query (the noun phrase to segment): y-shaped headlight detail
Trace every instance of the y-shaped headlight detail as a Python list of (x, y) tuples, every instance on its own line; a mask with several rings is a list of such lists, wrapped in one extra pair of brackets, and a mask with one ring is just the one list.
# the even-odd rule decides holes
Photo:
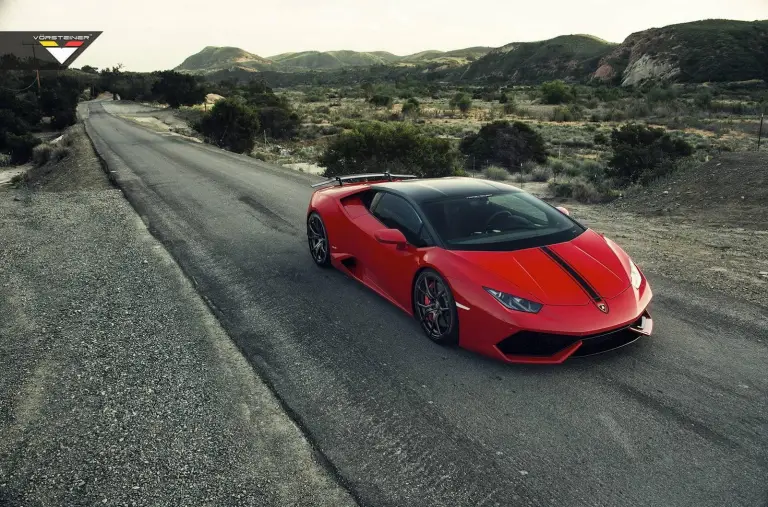
[(631, 284), (634, 289), (639, 289), (642, 282), (642, 278), (639, 271), (634, 262), (630, 260), (630, 278)]
[(504, 306), (509, 309), (529, 313), (537, 313), (542, 309), (543, 305), (532, 301), (499, 291), (485, 287), (483, 288)]

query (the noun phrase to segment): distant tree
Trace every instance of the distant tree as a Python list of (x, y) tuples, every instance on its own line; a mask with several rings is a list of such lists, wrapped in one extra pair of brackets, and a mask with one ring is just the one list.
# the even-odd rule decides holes
[(466, 93), (462, 92), (457, 92), (452, 98), (449, 102), (450, 107), (454, 109), (459, 109), (462, 113), (466, 114), (470, 110), (472, 106), (472, 100), (471, 96)]
[(254, 136), (258, 133), (260, 125), (258, 114), (253, 108), (249, 107), (242, 98), (228, 98), (217, 101), (209, 112), (205, 114), (196, 127), (206, 138), (210, 142), (227, 150), (239, 153), (250, 152), (255, 145)]
[(547, 154), (544, 140), (541, 135), (526, 124), (521, 122), (496, 121), (483, 126), (478, 133), (473, 133), (462, 140), (459, 147), (460, 151), (468, 157), (467, 164), (477, 163), (477, 167), (496, 165), (512, 170), (519, 170), (522, 164), (529, 161), (543, 163), (547, 162)]
[(508, 103), (509, 99), (506, 93), (501, 93), (500, 97), (499, 98), (499, 102), (500, 104), (504, 104)]
[(402, 115), (409, 117), (415, 117), (419, 115), (420, 111), (420, 104), (418, 100), (412, 97), (407, 100), (407, 101), (403, 103), (402, 110)]
[(693, 152), (693, 147), (684, 140), (672, 137), (662, 129), (635, 124), (628, 124), (613, 130), (611, 136), (611, 146), (613, 153), (608, 165), (607, 174), (613, 177), (619, 185), (625, 185), (637, 182), (646, 183), (658, 177), (673, 171), (680, 159), (690, 156)]
[(80, 70), (87, 73), (94, 74), (98, 74), (98, 69), (95, 67), (87, 65), (84, 65)]
[(555, 105), (564, 103), (573, 100), (574, 96), (572, 88), (562, 81), (560, 80), (556, 80), (543, 83), (540, 87), (540, 91), (543, 103)]
[(192, 75), (179, 73), (174, 71), (159, 71), (152, 74), (159, 79), (152, 87), (152, 92), (158, 99), (163, 101), (173, 108), (177, 108), (183, 105), (189, 106), (202, 103), (205, 99), (206, 93), (198, 77)]

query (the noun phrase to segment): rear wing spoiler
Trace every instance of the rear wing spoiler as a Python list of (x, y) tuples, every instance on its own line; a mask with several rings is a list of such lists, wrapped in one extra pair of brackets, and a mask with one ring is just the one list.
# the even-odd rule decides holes
[(365, 181), (390, 181), (406, 179), (417, 179), (417, 176), (413, 175), (392, 174), (388, 172), (382, 173), (360, 174), (353, 175), (340, 176), (318, 183), (310, 185), (312, 188), (316, 188), (331, 184), (337, 183), (340, 187), (345, 183)]

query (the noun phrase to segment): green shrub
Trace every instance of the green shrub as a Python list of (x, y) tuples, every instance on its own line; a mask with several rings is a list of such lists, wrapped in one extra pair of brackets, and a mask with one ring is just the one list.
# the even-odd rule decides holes
[(572, 197), (573, 191), (573, 186), (572, 182), (568, 181), (559, 182), (551, 181), (548, 186), (549, 189), (553, 196), (560, 198), (568, 198)]
[(196, 127), (206, 138), (209, 142), (227, 150), (239, 153), (250, 152), (255, 145), (254, 136), (258, 133), (260, 125), (258, 113), (252, 108), (246, 105), (243, 99), (235, 97), (220, 100), (216, 102), (210, 112), (205, 115)]
[(371, 104), (377, 107), (384, 107), (388, 108), (392, 106), (393, 100), (391, 96), (387, 95), (375, 94), (367, 101)]
[(467, 113), (471, 109), (472, 105), (472, 98), (467, 94), (462, 92), (458, 92), (453, 96), (449, 102), (450, 107), (454, 109), (459, 109), (463, 113)]
[(496, 121), (482, 126), (479, 132), (468, 135), (460, 143), (460, 151), (469, 157), (468, 164), (473, 160), (485, 164), (494, 164), (509, 169), (517, 169), (524, 163), (530, 161), (545, 163), (547, 159), (546, 147), (542, 136), (528, 125), (521, 122)]
[(648, 127), (643, 125), (627, 124), (618, 129), (613, 129), (611, 136), (611, 145), (613, 153), (608, 165), (608, 174), (616, 180), (619, 185), (626, 185), (637, 182), (645, 183), (674, 170), (678, 161), (693, 154), (693, 147), (683, 139), (673, 138), (662, 129)]
[(412, 97), (403, 103), (402, 110), (402, 115), (410, 117), (415, 117), (419, 115), (420, 109), (420, 104), (418, 100)]
[(596, 161), (589, 160), (582, 163), (581, 171), (583, 176), (588, 182), (595, 183), (600, 183), (605, 179), (606, 175), (605, 167)]
[(11, 133), (6, 133), (3, 137), (0, 146), (3, 146), (10, 155), (11, 164), (24, 164), (32, 158), (33, 148), (40, 144), (40, 140), (29, 133), (18, 135)]
[(594, 135), (594, 143), (597, 145), (606, 145), (610, 142), (608, 138), (604, 133), (600, 132)]
[(553, 177), (553, 173), (552, 169), (545, 166), (536, 166), (531, 173), (531, 177), (532, 181), (539, 182), (547, 182)]
[(408, 123), (394, 123), (371, 122), (357, 125), (351, 132), (346, 132), (333, 139), (318, 160), (319, 165), (326, 167), (325, 176), (329, 177), (357, 173), (404, 170), (425, 177), (439, 177), (452, 175), (458, 166), (459, 155), (449, 140), (425, 136), (415, 125)]
[(566, 165), (564, 171), (567, 177), (575, 177), (581, 175), (582, 171), (581, 166), (578, 162), (574, 162)]
[(172, 108), (177, 108), (183, 105), (189, 106), (202, 103), (205, 100), (206, 92), (201, 83), (201, 78), (192, 75), (179, 73), (174, 71), (159, 71), (152, 74), (158, 79), (152, 87), (152, 92), (155, 97), (165, 102)]
[(288, 139), (292, 138), (296, 135), (300, 122), (300, 118), (296, 113), (285, 107), (281, 106), (268, 106), (258, 109), (258, 119), (261, 130), (266, 131), (269, 136), (275, 139)]
[(43, 143), (38, 145), (33, 148), (32, 153), (32, 161), (35, 166), (38, 167), (45, 165), (51, 158), (51, 155), (53, 151), (53, 146), (47, 143)]
[(591, 204), (603, 202), (605, 200), (605, 196), (591, 183), (579, 179), (572, 182), (571, 196), (579, 202)]
[(572, 88), (562, 81), (560, 80), (556, 80), (543, 83), (540, 87), (541, 98), (543, 103), (557, 105), (573, 100), (574, 96)]
[(509, 172), (505, 169), (500, 167), (494, 166), (488, 166), (483, 172), (486, 178), (496, 181), (503, 181), (507, 180), (509, 176)]

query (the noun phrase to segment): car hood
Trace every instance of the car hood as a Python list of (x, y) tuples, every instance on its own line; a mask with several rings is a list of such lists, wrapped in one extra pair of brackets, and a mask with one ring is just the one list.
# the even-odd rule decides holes
[[(451, 252), (487, 274), (482, 277), (491, 289), (517, 291), (519, 297), (531, 297), (538, 302), (549, 305), (587, 305), (595, 294), (602, 299), (610, 299), (617, 296), (630, 287), (629, 258), (619, 247), (593, 231), (589, 230), (571, 241), (547, 246), (508, 252), (466, 251)], [(495, 280), (499, 281), (495, 284), (504, 286), (493, 286)], [(508, 289), (506, 284), (512, 284)]]

